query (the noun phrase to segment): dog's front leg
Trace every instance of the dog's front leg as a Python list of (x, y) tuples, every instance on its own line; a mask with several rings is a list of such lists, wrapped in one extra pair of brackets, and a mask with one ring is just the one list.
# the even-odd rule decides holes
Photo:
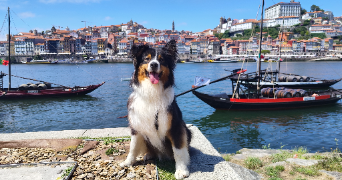
[(132, 135), (131, 137), (130, 150), (128, 155), (125, 161), (121, 163), (120, 164), (121, 167), (129, 166), (133, 165), (136, 161), (136, 158), (142, 150), (143, 148), (146, 152), (146, 145), (144, 139), (142, 135), (138, 133), (139, 134)]
[(190, 158), (187, 145), (179, 149), (172, 145), (173, 152), (174, 154), (174, 158), (176, 163), (176, 167), (175, 178), (178, 179), (182, 179), (189, 176), (189, 173), (188, 166), (190, 162)]

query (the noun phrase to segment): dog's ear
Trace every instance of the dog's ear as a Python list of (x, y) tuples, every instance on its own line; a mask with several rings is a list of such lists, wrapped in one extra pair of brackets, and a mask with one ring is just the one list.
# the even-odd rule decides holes
[(169, 68), (172, 70), (174, 70), (178, 56), (177, 48), (176, 45), (176, 41), (174, 40), (172, 40), (168, 42), (162, 49), (163, 54), (166, 56), (169, 61), (168, 60)]
[(130, 53), (133, 59), (133, 63), (135, 67), (139, 66), (143, 61), (142, 56), (144, 51), (148, 49), (150, 47), (147, 45), (141, 45), (139, 46), (133, 45), (131, 49)]

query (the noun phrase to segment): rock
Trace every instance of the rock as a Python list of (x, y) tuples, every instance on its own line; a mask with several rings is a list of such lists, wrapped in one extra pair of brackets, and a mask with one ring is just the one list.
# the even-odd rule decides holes
[(128, 173), (126, 177), (128, 178), (126, 179), (132, 179), (136, 177), (136, 174), (132, 172), (131, 172), (129, 173)]
[(284, 150), (266, 149), (248, 149), (244, 148), (239, 151), (242, 154), (236, 154), (231, 158), (238, 160), (242, 160), (247, 158), (248, 157), (257, 157), (259, 158), (274, 155), (272, 154), (277, 154), (282, 152), (283, 151), (287, 151), (289, 150)]
[(319, 163), (318, 162), (317, 160), (307, 160), (295, 158), (289, 158), (285, 160), (287, 161), (285, 162), (288, 162), (296, 164), (302, 166), (311, 166)]
[(99, 143), (98, 141), (86, 141), (83, 148), (80, 153), (82, 155), (90, 150), (95, 148)]
[(323, 170), (319, 170), (319, 172), (324, 173), (335, 178), (337, 180), (342, 180), (342, 173), (338, 172), (328, 171)]
[(82, 174), (76, 177), (79, 179), (82, 179), (86, 177), (88, 175), (86, 174)]

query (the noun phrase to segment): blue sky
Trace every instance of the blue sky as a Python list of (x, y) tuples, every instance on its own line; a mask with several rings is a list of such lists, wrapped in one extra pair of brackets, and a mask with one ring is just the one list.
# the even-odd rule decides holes
[[(11, 34), (21, 32), (27, 32), (31, 29), (44, 30), (51, 29), (52, 25), (63, 27), (62, 29), (68, 26), (71, 29), (77, 29), (85, 25), (83, 21), (87, 21), (87, 25), (95, 26), (118, 24), (125, 23), (132, 20), (141, 24), (148, 28), (167, 29), (171, 29), (172, 21), (175, 21), (176, 30), (187, 30), (197, 32), (216, 27), (219, 23), (219, 19), (221, 16), (226, 18), (230, 17), (233, 19), (248, 19), (255, 18), (257, 13), (260, 0), (210, 0), (212, 1), (204, 0), (171, 0), (169, 1), (157, 0), (142, 1), (130, 0), (36, 0), (0, 0), (0, 28), (7, 12), (7, 7), (10, 7), (12, 11), (11, 18), (14, 23), (11, 24)], [(342, 16), (342, 0), (301, 0), (302, 7), (308, 10), (312, 4), (319, 5), (322, 9), (333, 11), (335, 16)], [(265, 8), (279, 2), (278, 0), (265, 0)], [(0, 34), (0, 40), (4, 37), (7, 32), (7, 24), (6, 22)], [(282, 0), (283, 3), (291, 0)]]

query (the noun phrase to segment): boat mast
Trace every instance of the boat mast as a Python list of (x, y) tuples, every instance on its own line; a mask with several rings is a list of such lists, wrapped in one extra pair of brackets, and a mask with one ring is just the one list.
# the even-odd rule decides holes
[(278, 76), (280, 72), (280, 65), (281, 61), (280, 63), (281, 55), (281, 47), (283, 35), (283, 30), (284, 22), (284, 15), (283, 17), (283, 26), (281, 27), (280, 28), (281, 34), (279, 46), (279, 52), (278, 67)]
[(259, 54), (258, 69), (258, 77), (259, 75), (257, 86), (257, 92), (261, 91), (260, 90), (261, 73), (261, 50), (262, 40), (263, 24), (263, 16), (264, 4), (264, 0), (262, 2), (262, 9), (261, 18), (260, 33), (259, 48)]
[(9, 56), (8, 62), (9, 60), (9, 82), (8, 91), (10, 90), (11, 86), (11, 55), (10, 57), (11, 51), (11, 47), (10, 43), (11, 39), (10, 32), (10, 9), (8, 6), (8, 33), (9, 31), (8, 38), (8, 51), (9, 55), (8, 58)]

